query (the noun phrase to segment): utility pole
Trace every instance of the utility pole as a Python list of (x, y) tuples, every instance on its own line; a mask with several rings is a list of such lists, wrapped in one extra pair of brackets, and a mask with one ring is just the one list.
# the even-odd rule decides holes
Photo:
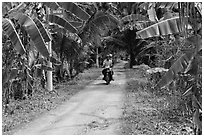
[[(53, 90), (53, 86), (52, 75), (52, 70), (50, 71), (49, 69), (47, 72), (47, 87), (48, 91), (52, 91)], [(50, 54), (50, 58), (52, 55), (52, 45), (51, 41), (49, 42), (48, 43), (48, 50)], [(49, 59), (48, 63), (48, 67), (52, 68), (52, 64)]]
[[(47, 72), (47, 86), (46, 87), (48, 91), (52, 91), (53, 89), (53, 85), (52, 74), (52, 70), (50, 71), (49, 69)], [(49, 54), (49, 57), (53, 56), (52, 55), (52, 43), (53, 42), (49, 41), (47, 46)], [(52, 68), (52, 63), (50, 62), (50, 58), (48, 61), (48, 65), (47, 63), (48, 67)], [(49, 8), (47, 8), (47, 13), (50, 14), (50, 12), (51, 12)]]

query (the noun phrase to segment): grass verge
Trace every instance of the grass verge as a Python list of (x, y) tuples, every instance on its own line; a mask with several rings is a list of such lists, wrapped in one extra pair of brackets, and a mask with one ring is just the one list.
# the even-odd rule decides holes
[(190, 121), (186, 118), (177, 114), (176, 111), (172, 110), (165, 106), (167, 102), (168, 96), (158, 96), (154, 93), (150, 92), (147, 87), (148, 83), (148, 81), (146, 77), (142, 75), (144, 71), (140, 69), (126, 69), (126, 77), (127, 81), (126, 86), (126, 91), (123, 115), (123, 120), (121, 134), (130, 135), (130, 134), (135, 135), (139, 135), (137, 134), (144, 135), (191, 135), (193, 134), (191, 121)]

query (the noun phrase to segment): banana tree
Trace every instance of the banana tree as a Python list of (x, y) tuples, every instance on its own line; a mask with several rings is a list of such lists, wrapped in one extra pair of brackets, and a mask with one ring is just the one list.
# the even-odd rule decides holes
[[(23, 56), (25, 54), (27, 54), (25, 50), (25, 46), (29, 43), (28, 41), (30, 41), (42, 55), (49, 60), (51, 59), (49, 55), (51, 54), (48, 51), (47, 46), (44, 42), (48, 42), (51, 40), (48, 33), (48, 30), (43, 27), (48, 24), (41, 23), (41, 20), (37, 19), (35, 8), (36, 3), (15, 3), (18, 5), (14, 8), (13, 8), (7, 3), (2, 3), (5, 5), (6, 9), (3, 16), (4, 16), (2, 24), (3, 29), (5, 33), (10, 39), (15, 48), (19, 54)], [(65, 27), (66, 27), (65, 24), (59, 24)], [(28, 38), (27, 44), (26, 42), (24, 39), (25, 39)], [(57, 22), (52, 19), (51, 21)], [(75, 23), (71, 22), (73, 23), (71, 24), (77, 24)], [(70, 28), (66, 28), (70, 30), (71, 32)], [(21, 35), (24, 34), (23, 36)], [(23, 43), (22, 40), (24, 41)]]
[[(138, 3), (128, 2), (121, 2), (123, 3), (118, 3), (114, 4), (117, 9), (118, 9), (123, 12), (117, 13), (120, 18), (120, 22), (119, 29), (120, 33), (124, 34), (123, 40), (122, 41), (126, 43), (125, 50), (129, 52), (128, 53), (130, 57), (130, 67), (132, 68), (135, 63), (136, 63), (135, 58), (138, 53), (139, 53), (141, 48), (139, 42), (140, 44), (139, 39), (137, 40), (134, 38), (136, 37), (135, 32), (139, 31), (139, 30), (143, 29), (148, 26), (153, 24), (154, 22), (150, 20), (150, 19), (147, 15), (147, 10), (145, 10), (140, 6), (144, 3), (140, 2)], [(120, 37), (119, 39), (121, 40)]]
[[(42, 23), (38, 21), (35, 17), (30, 17), (32, 14), (28, 11), (30, 11), (29, 7), (32, 6), (28, 3), (16, 3), (17, 5), (15, 8), (11, 7), (7, 8), (8, 11), (3, 14), (2, 24), (4, 35), (6, 35), (9, 37), (5, 40), (8, 42), (11, 41), (12, 45), (17, 52), (20, 56), (21, 57), (13, 58), (13, 62), (19, 60), (20, 58), (20, 64), (16, 66), (18, 67), (24, 67), (21, 69), (19, 68), (19, 72), (18, 70), (13, 77), (8, 77), (10, 73), (9, 72), (10, 69), (13, 70), (14, 65), (6, 65), (4, 69), (5, 71), (3, 88), (6, 84), (12, 85), (12, 81), (16, 79), (16, 77), (21, 78), (21, 80), (25, 79), (25, 86), (28, 88), (24, 88), (27, 96), (28, 90), (32, 90), (32, 75), (30, 71), (28, 70), (30, 69), (29, 62), (29, 58), (28, 54), (33, 48), (30, 47), (35, 46), (38, 51), (46, 58), (49, 58), (49, 54), (45, 44), (45, 40), (47, 42), (51, 40), (48, 35), (46, 30), (43, 27)], [(5, 88), (6, 92), (7, 92), (11, 91)], [(32, 20), (36, 19), (35, 20), (37, 24)], [(5, 3), (4, 3), (4, 5), (10, 5)], [(9, 99), (8, 96), (5, 98)], [(21, 73), (23, 74), (18, 75)], [(33, 44), (30, 43), (32, 42)]]
[[(96, 45), (96, 47), (100, 46), (100, 38), (102, 34), (103, 33), (108, 31), (112, 25), (116, 24), (115, 26), (117, 26), (117, 20), (114, 17), (107, 13), (101, 12), (103, 11), (98, 11), (96, 5), (95, 7), (95, 3), (90, 4), (80, 3), (81, 4), (77, 3), (73, 4), (74, 3), (52, 3), (54, 4), (47, 3), (43, 3), (46, 5), (50, 4), (50, 7), (54, 7), (56, 10), (58, 5), (60, 9), (61, 8), (64, 9), (63, 14), (64, 19), (68, 21), (71, 25), (76, 26), (77, 26), (77, 28), (76, 32), (78, 35), (82, 40), (83, 45), (85, 45), (91, 41)], [(90, 9), (93, 9), (93, 11), (90, 15), (85, 12), (85, 10), (90, 12)], [(71, 14), (66, 11), (72, 12), (76, 17), (77, 15), (77, 19), (70, 15)], [(78, 9), (77, 9), (72, 7), (78, 7)], [(79, 8), (79, 4), (80, 6), (82, 8)], [(51, 6), (54, 5), (56, 6)], [(87, 7), (88, 4), (88, 9)], [(81, 26), (79, 25), (82, 24)], [(97, 41), (99, 42), (94, 42)]]
[[(159, 22), (152, 25), (140, 31), (136, 32), (136, 38), (140, 38), (144, 39), (152, 37), (157, 37), (164, 36), (172, 34), (179, 34), (185, 38), (183, 46), (192, 45), (193, 48), (187, 50), (184, 50), (183, 54), (179, 57), (169, 69), (166, 73), (156, 85), (155, 88), (161, 88), (165, 86), (178, 79), (178, 76), (190, 76), (191, 80), (185, 81), (187, 87), (183, 90), (187, 90), (184, 92), (182, 91), (184, 96), (191, 96), (192, 103), (193, 109), (193, 114), (194, 134), (202, 134), (202, 120), (200, 117), (200, 111), (202, 111), (201, 100), (202, 97), (201, 92), (201, 85), (200, 83), (201, 79), (199, 70), (201, 69), (201, 65), (198, 63), (201, 58), (200, 52), (202, 49), (202, 33), (200, 33), (201, 28), (201, 20), (202, 16), (200, 10), (195, 3), (178, 3), (179, 16), (173, 17), (167, 19), (161, 20)], [(191, 34), (189, 30), (192, 29)], [(189, 29), (189, 24), (191, 26)]]

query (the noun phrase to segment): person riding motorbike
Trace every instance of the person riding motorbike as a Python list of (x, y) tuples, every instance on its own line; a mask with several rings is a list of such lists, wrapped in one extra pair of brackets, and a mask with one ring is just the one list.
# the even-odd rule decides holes
[(103, 80), (105, 79), (105, 73), (107, 69), (110, 69), (111, 71), (111, 80), (115, 80), (113, 78), (113, 69), (112, 71), (113, 63), (111, 57), (111, 55), (107, 55), (105, 61), (104, 59), (103, 66), (101, 66), (105, 69), (102, 70), (102, 74), (104, 75)]

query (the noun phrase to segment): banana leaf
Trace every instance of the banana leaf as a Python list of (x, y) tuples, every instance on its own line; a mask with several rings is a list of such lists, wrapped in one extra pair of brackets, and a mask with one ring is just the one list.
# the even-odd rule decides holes
[(185, 44), (195, 44), (196, 48), (196, 50), (189, 51), (184, 54), (172, 65), (167, 73), (162, 78), (158, 83), (156, 86), (161, 87), (165, 87), (163, 86), (167, 85), (172, 82), (178, 73), (178, 72), (182, 72), (187, 73), (193, 75), (197, 75), (198, 65), (198, 60), (197, 56), (195, 56), (202, 48), (202, 40), (201, 36), (197, 35), (194, 35), (186, 39)]
[(63, 9), (63, 18), (69, 22), (74, 22), (72, 21), (77, 22), (82, 22), (82, 20), (70, 12)]
[(140, 39), (139, 38), (143, 39), (151, 37), (155, 37), (165, 35), (173, 34), (181, 32), (181, 29), (179, 17), (175, 17), (168, 19), (164, 20), (152, 25), (137, 32), (136, 33), (136, 38)]
[(23, 26), (29, 35), (32, 41), (34, 42), (35, 46), (40, 53), (45, 57), (49, 57), (49, 53), (44, 41), (44, 40), (41, 34), (34, 21), (28, 16), (24, 14), (20, 13), (18, 14), (14, 17), (20, 24), (21, 25)]
[(68, 11), (72, 13), (78, 17), (79, 18), (85, 21), (89, 19), (90, 17), (91, 16), (77, 5), (75, 3), (71, 2), (58, 2), (59, 6)]
[(52, 23), (54, 23), (63, 27), (69, 31), (73, 33), (77, 33), (76, 27), (75, 29), (69, 22), (62, 18), (56, 15), (51, 14), (49, 15), (48, 16), (48, 20)]
[(39, 19), (35, 18), (33, 20), (37, 26), (45, 42), (47, 42), (51, 41), (51, 38), (49, 37), (48, 33), (45, 29), (43, 25)]
[(82, 26), (84, 24), (81, 22), (71, 21), (73, 22), (69, 22), (71, 25), (77, 28)]
[(187, 53), (183, 54), (180, 58), (175, 61), (173, 65), (169, 68), (168, 72), (166, 72), (166, 73), (160, 80), (157, 84), (156, 87), (161, 88), (169, 84), (175, 79), (177, 74), (180, 72), (184, 72), (188, 65), (194, 53), (192, 52)]
[(2, 28), (9, 37), (11, 41), (14, 46), (15, 50), (20, 54), (22, 55), (23, 54), (26, 52), (24, 47), (21, 41), (19, 36), (16, 31), (12, 22), (10, 21), (12, 20), (6, 19), (2, 19)]

